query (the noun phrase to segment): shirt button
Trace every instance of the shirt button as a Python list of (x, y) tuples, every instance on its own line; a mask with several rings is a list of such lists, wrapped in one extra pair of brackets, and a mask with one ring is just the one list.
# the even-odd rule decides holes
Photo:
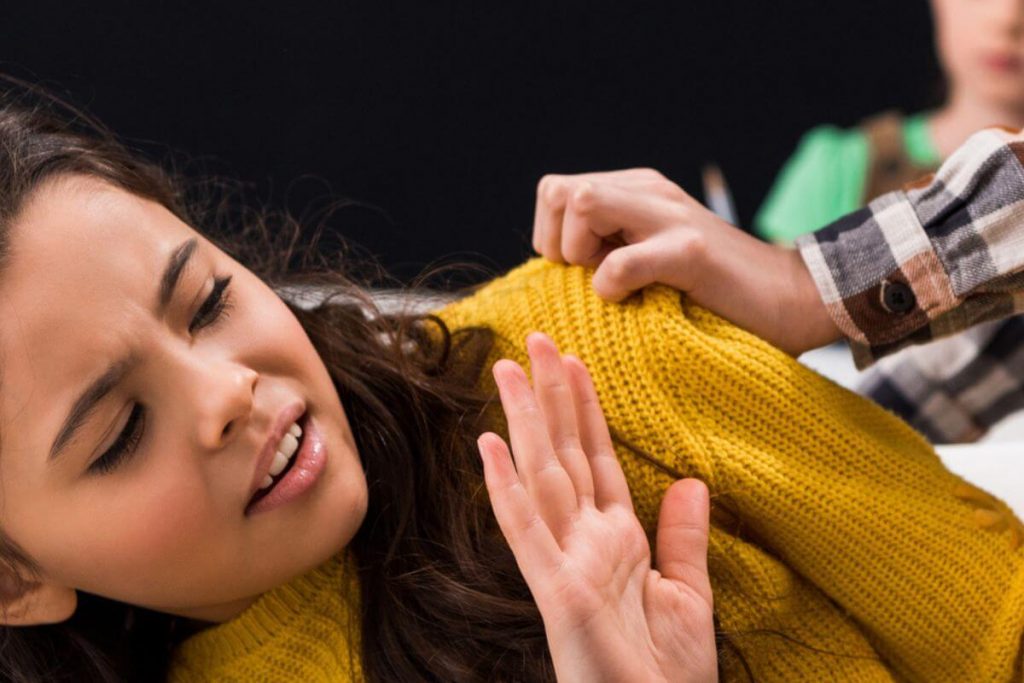
[(916, 299), (912, 290), (907, 284), (896, 281), (883, 281), (881, 289), (881, 302), (886, 311), (899, 314), (908, 312), (914, 308), (916, 304)]

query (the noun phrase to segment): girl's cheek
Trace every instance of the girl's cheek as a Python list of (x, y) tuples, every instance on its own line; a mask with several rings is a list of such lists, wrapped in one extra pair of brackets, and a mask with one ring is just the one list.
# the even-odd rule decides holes
[[(170, 589), (194, 576), (203, 557), (218, 540), (214, 531), (218, 516), (206, 500), (206, 493), (184, 482), (166, 482), (138, 488), (139, 496), (121, 498), (106, 507), (102, 515), (106, 521), (101, 525), (82, 525), (82, 559), (90, 558), (97, 570), (91, 578), (97, 585), (93, 589), (106, 594), (114, 591), (124, 599), (134, 598), (144, 603), (153, 590)], [(80, 585), (85, 591), (91, 588), (86, 585)], [(90, 577), (82, 577), (82, 584)]]
[(174, 556), (175, 549), (186, 550), (202, 542), (207, 534), (204, 530), (218, 517), (208, 501), (208, 492), (201, 487), (184, 485), (154, 487), (146, 493), (146, 501), (136, 509), (136, 514), (126, 526), (124, 540), (132, 546), (139, 561), (158, 561)]

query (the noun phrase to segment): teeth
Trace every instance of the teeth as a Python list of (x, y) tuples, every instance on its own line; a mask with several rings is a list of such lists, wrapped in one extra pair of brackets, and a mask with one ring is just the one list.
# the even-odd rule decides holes
[(273, 478), (280, 474), (287, 466), (290, 459), (295, 453), (298, 447), (298, 439), (302, 434), (302, 430), (297, 423), (293, 423), (289, 428), (287, 433), (283, 436), (278, 446), (269, 469), (269, 473), (260, 484), (259, 488), (264, 489), (272, 486), (274, 482)]
[(269, 469), (269, 474), (272, 476), (276, 476), (282, 472), (288, 464), (289, 460), (288, 456), (276, 451)]
[(298, 439), (290, 433), (286, 433), (278, 445), (277, 451), (289, 458), (294, 454), (298, 446)]

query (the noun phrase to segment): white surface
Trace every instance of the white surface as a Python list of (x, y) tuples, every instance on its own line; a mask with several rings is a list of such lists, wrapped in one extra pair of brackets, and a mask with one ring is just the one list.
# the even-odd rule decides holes
[[(972, 483), (1002, 499), (1014, 510), (1018, 517), (1024, 518), (1024, 413), (1016, 413), (997, 425), (979, 443), (964, 445), (936, 445), (936, 451), (947, 468)], [(830, 346), (807, 353), (800, 357), (801, 362), (845, 387), (854, 389), (861, 373), (855, 369), (849, 349), (844, 344)]]
[(1024, 441), (1009, 441), (1005, 442), (988, 442), (965, 445), (936, 445), (936, 451), (948, 469), (1006, 502), (1020, 518), (1024, 519)]
[(806, 353), (799, 357), (800, 362), (841, 385), (850, 389), (854, 388), (861, 374), (854, 366), (851, 352), (846, 344), (840, 343), (820, 348)]

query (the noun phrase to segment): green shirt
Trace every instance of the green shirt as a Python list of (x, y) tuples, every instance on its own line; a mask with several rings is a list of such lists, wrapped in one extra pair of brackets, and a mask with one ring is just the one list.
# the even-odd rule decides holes
[[(754, 221), (757, 233), (774, 242), (791, 243), (796, 237), (815, 230), (861, 207), (868, 168), (869, 144), (866, 134), (860, 128), (842, 129), (827, 124), (813, 129), (803, 136), (795, 152), (785, 164)], [(940, 156), (931, 137), (927, 124), (930, 113), (920, 113), (903, 119), (904, 145), (911, 160), (920, 165), (930, 166), (939, 164)]]

